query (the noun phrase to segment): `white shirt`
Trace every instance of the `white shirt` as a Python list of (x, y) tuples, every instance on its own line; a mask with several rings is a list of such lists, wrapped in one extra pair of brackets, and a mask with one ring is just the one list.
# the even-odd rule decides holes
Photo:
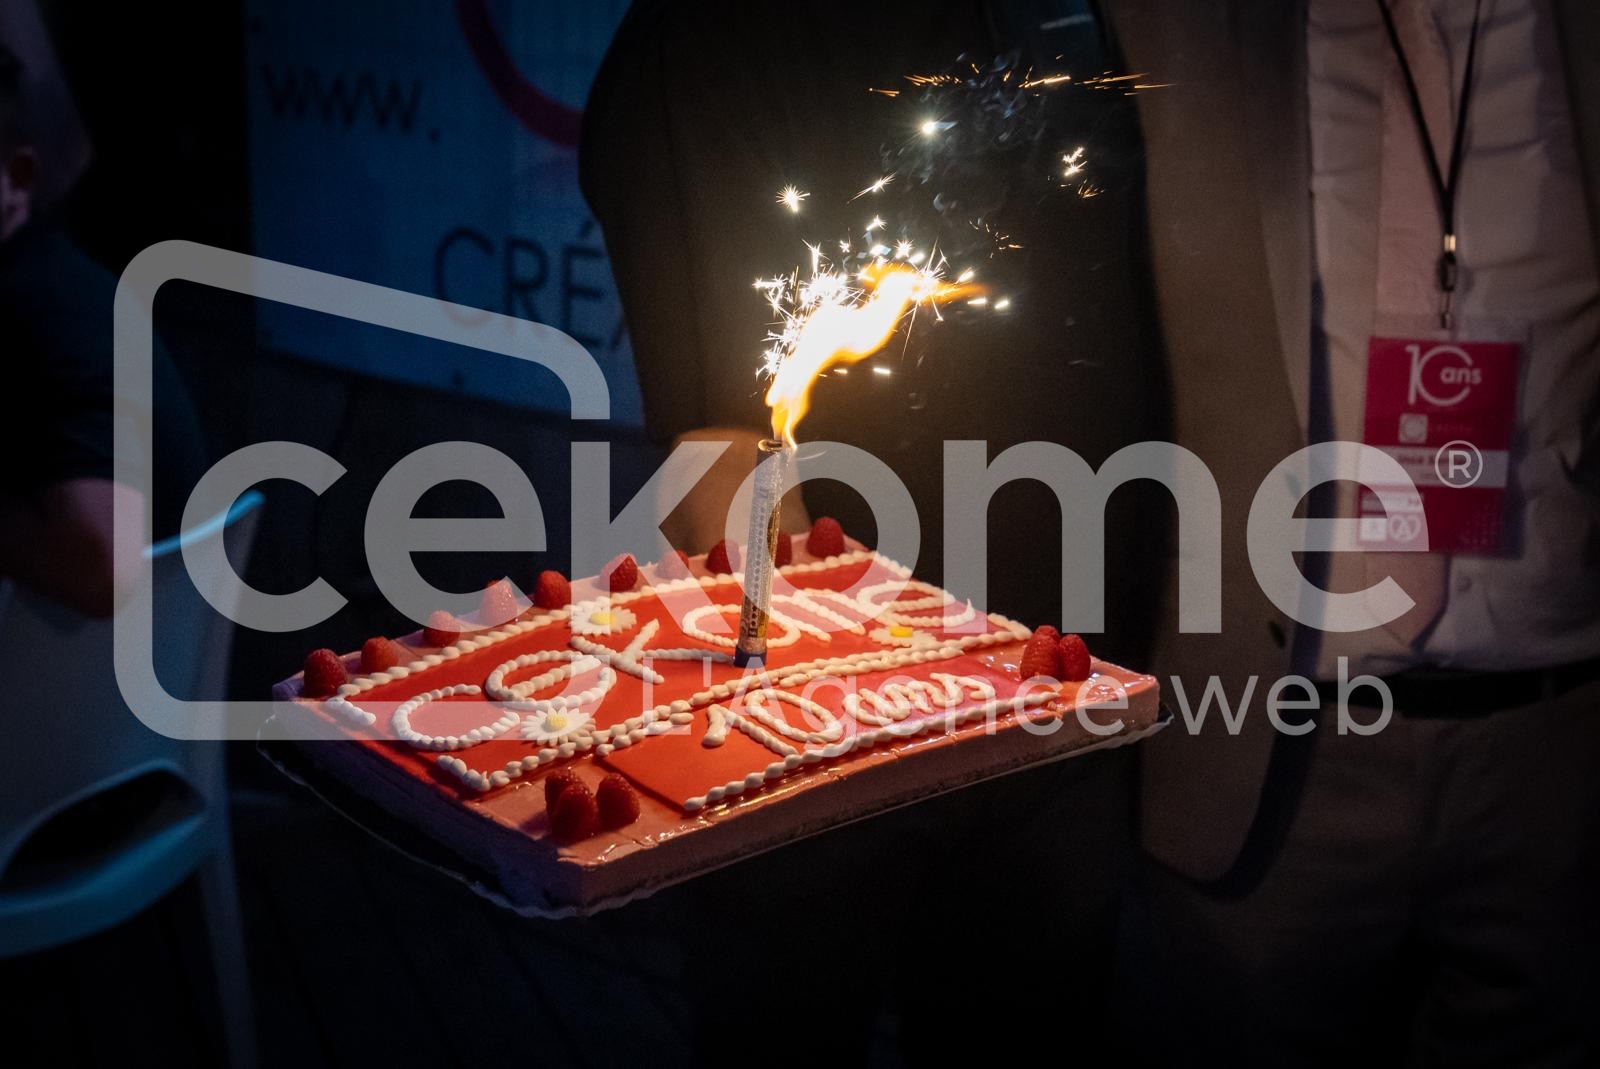
[[(1357, 635), (1353, 671), (1389, 673), (1419, 662), (1492, 671), (1561, 665), (1600, 655), (1600, 288), (1556, 31), (1548, 0), (1484, 0), (1457, 210), (1462, 272), (1454, 303), (1461, 319), (1515, 320), (1528, 324), (1505, 522), (1521, 546), (1512, 557), (1453, 557), (1449, 563), (1447, 606), (1420, 651), (1401, 650), (1374, 631), (1365, 647)], [(1383, 80), (1394, 59), (1375, 0), (1309, 0), (1308, 66), (1314, 266), (1321, 293), (1315, 330), (1322, 332), (1330, 364), (1363, 383), (1374, 317)], [(1459, 92), (1474, 6), (1472, 0), (1418, 0), (1430, 4), (1449, 55), (1454, 93)], [(1335, 438), (1361, 441), (1363, 411), (1354, 398), (1333, 396), (1329, 415)]]

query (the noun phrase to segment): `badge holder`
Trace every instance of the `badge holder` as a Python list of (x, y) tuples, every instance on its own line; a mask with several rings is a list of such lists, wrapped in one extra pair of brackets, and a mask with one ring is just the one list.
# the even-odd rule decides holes
[(1411, 478), (1416, 489), (1391, 497), (1386, 511), (1375, 486), (1364, 481), (1358, 507), (1360, 545), (1368, 551), (1419, 551), (1453, 555), (1497, 556), (1513, 553), (1506, 522), (1506, 495), (1517, 416), (1517, 398), (1527, 327), (1514, 322), (1458, 317), (1447, 332), (1435, 317), (1378, 315), (1369, 344), (1363, 441), (1397, 460)]

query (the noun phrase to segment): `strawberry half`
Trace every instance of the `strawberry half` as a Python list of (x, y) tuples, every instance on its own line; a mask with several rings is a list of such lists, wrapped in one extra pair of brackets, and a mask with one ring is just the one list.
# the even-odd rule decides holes
[(634, 589), (638, 580), (638, 570), (636, 561), (631, 554), (622, 554), (611, 561), (601, 569), (600, 576), (607, 584), (610, 591), (614, 593), (628, 592)]
[(373, 674), (393, 668), (405, 663), (409, 658), (407, 652), (389, 638), (379, 636), (368, 639), (362, 646), (360, 667), (363, 674)]
[(343, 661), (332, 649), (320, 648), (311, 652), (305, 659), (301, 693), (306, 697), (321, 698), (332, 696), (340, 686), (349, 682), (349, 676)]
[(1087, 680), (1092, 672), (1091, 655), (1083, 639), (1078, 634), (1068, 634), (1060, 639), (1057, 645), (1061, 669), (1061, 679), (1068, 681), (1078, 681)]
[(691, 573), (688, 555), (680, 550), (671, 550), (657, 565), (658, 574), (663, 578), (670, 579), (679, 579), (688, 577)]
[(501, 578), (486, 585), (480, 601), (479, 620), (484, 626), (492, 626), (511, 621), (521, 614), (522, 608), (508, 578)]
[(1055, 680), (1060, 680), (1058, 640), (1042, 629), (1029, 638), (1024, 648), (1020, 664), (1020, 676), (1025, 680), (1037, 677), (1044, 677)]
[(424, 629), (424, 640), (427, 645), (440, 647), (452, 645), (469, 629), (459, 618), (444, 610), (438, 610), (431, 614)]
[(541, 609), (552, 610), (563, 608), (571, 603), (571, 585), (562, 573), (552, 570), (544, 570), (537, 578), (533, 602)]
[(553, 833), (557, 840), (566, 843), (576, 842), (594, 835), (601, 827), (600, 811), (594, 794), (582, 783), (566, 787), (558, 794), (550, 811), (550, 819)]
[(557, 769), (548, 775), (543, 783), (546, 806), (547, 810), (552, 809), (557, 798), (562, 792), (571, 787), (584, 787), (582, 781), (572, 767), (568, 766)]
[(779, 532), (774, 559), (775, 567), (783, 567), (793, 563), (793, 541), (791, 536), (784, 532)]
[(706, 566), (713, 574), (732, 574), (739, 566), (739, 552), (736, 545), (730, 545), (725, 538), (716, 543), (707, 554), (706, 561)]
[(821, 558), (840, 555), (845, 552), (844, 534), (838, 521), (829, 516), (820, 517), (814, 522), (807, 539), (807, 552), (814, 557)]
[(604, 827), (613, 829), (623, 827), (636, 821), (640, 814), (639, 800), (630, 782), (622, 774), (610, 773), (601, 780), (597, 790), (597, 800), (601, 822)]

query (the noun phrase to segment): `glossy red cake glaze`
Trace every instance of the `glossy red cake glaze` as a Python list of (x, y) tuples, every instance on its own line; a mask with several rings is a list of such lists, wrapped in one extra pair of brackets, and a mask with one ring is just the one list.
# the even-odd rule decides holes
[[(838, 598), (820, 602), (864, 633), (790, 605), (789, 618), (829, 632), (826, 638), (810, 633), (770, 651), (765, 676), (745, 674), (727, 661), (728, 648), (684, 632), (683, 622), (733, 637), (740, 592), (733, 576), (710, 576), (696, 557), (689, 580), (670, 581), (643, 567), (638, 590), (596, 606), (606, 595), (592, 580), (574, 583), (571, 616), (529, 609), (518, 633), (489, 632), (447, 661), (417, 633), (402, 641), (419, 660), (389, 682), (357, 677), (362, 689), (333, 702), (301, 699), (299, 677), (277, 685), (275, 696), (295, 703), (278, 716), (285, 733), (301, 736), (313, 724), (353, 743), (304, 747), (321, 773), (468, 860), (475, 876), (522, 908), (541, 913), (586, 912), (816, 831), (996, 774), (1140, 735), (1157, 724), (1155, 680), (1098, 661), (1082, 696), (1091, 704), (1126, 697), (1127, 708), (1096, 710), (1086, 726), (1073, 708), (1079, 687), (1025, 690), (1017, 672), (1026, 628), (982, 613), (954, 626), (901, 625), (892, 632), (867, 604), (886, 610), (928, 599), (928, 587), (851, 604)], [(394, 710), (425, 692), (487, 685), (492, 672), (518, 657), (573, 649), (573, 627), (592, 629), (607, 611), (618, 632), (587, 636), (587, 641), (617, 652), (647, 634), (641, 662), (661, 678), (649, 682), (619, 667), (604, 697), (554, 714), (479, 694), (453, 695), (416, 705), (405, 722), (413, 738), (460, 747), (440, 753), (399, 740)], [(556, 768), (572, 768), (591, 789), (609, 772), (622, 772), (640, 793), (640, 818), (628, 826), (560, 846), (551, 837), (541, 782)], [(839, 592), (904, 581), (905, 571), (878, 557), (850, 553), (833, 564), (808, 557), (801, 537), (784, 576), (793, 588)], [(902, 702), (893, 722), (846, 697), (916, 680), (929, 687), (936, 672), (965, 681), (944, 689), (944, 704)], [(530, 704), (560, 693), (594, 692), (603, 675), (599, 664), (521, 697)], [(772, 697), (751, 709), (746, 691), (766, 689), (805, 697), (828, 712), (824, 718)], [(578, 736), (524, 740), (524, 726), (587, 722)], [(895, 619), (959, 621), (966, 607), (947, 601), (942, 608), (899, 613)], [(512, 686), (567, 662), (547, 661), (503, 672), (502, 685)], [(461, 737), (516, 714), (523, 718), (495, 738), (466, 745)], [(663, 660), (648, 657), (658, 650), (702, 651), (716, 660)], [(1020, 726), (1015, 703), (1020, 690), (1035, 703)], [(708, 747), (706, 735), (725, 712), (721, 744)], [(721, 613), (689, 611), (708, 603), (730, 607)], [(1120, 721), (1123, 727), (1110, 735), (1089, 730)], [(772, 636), (781, 643), (790, 629), (775, 623)]]

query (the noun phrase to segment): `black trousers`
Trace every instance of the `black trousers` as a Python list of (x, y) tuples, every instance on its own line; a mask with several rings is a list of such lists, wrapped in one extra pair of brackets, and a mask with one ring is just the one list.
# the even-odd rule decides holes
[(1560, 696), (1475, 717), (1420, 719), (1399, 714), (1376, 736), (1338, 735), (1332, 709), (1321, 716), (1300, 801), (1277, 853), (1252, 887), (1221, 894), (1152, 865), (1144, 871), (1126, 925), (1127, 1009), (1158, 1026), (1136, 1030), (1151, 1063), (1193, 1064), (1219, 1057), (1237, 1066), (1449, 1064), (1524, 1065), (1600, 1065), (1596, 1034), (1600, 998), (1600, 683), (1588, 683)]
[(1109, 1014), (1120, 891), (1134, 855), (1131, 750), (1097, 752), (964, 789), (784, 848), (696, 881), (699, 918), (685, 951), (696, 1015), (695, 1064), (782, 1064), (789, 1060), (813, 1062), (821, 1048), (830, 1064), (866, 1064), (879, 1021), (894, 1021), (891, 1039), (906, 1064), (945, 1064), (968, 1057), (991, 1065), (1035, 1055), (1041, 1042), (1093, 1056)]

